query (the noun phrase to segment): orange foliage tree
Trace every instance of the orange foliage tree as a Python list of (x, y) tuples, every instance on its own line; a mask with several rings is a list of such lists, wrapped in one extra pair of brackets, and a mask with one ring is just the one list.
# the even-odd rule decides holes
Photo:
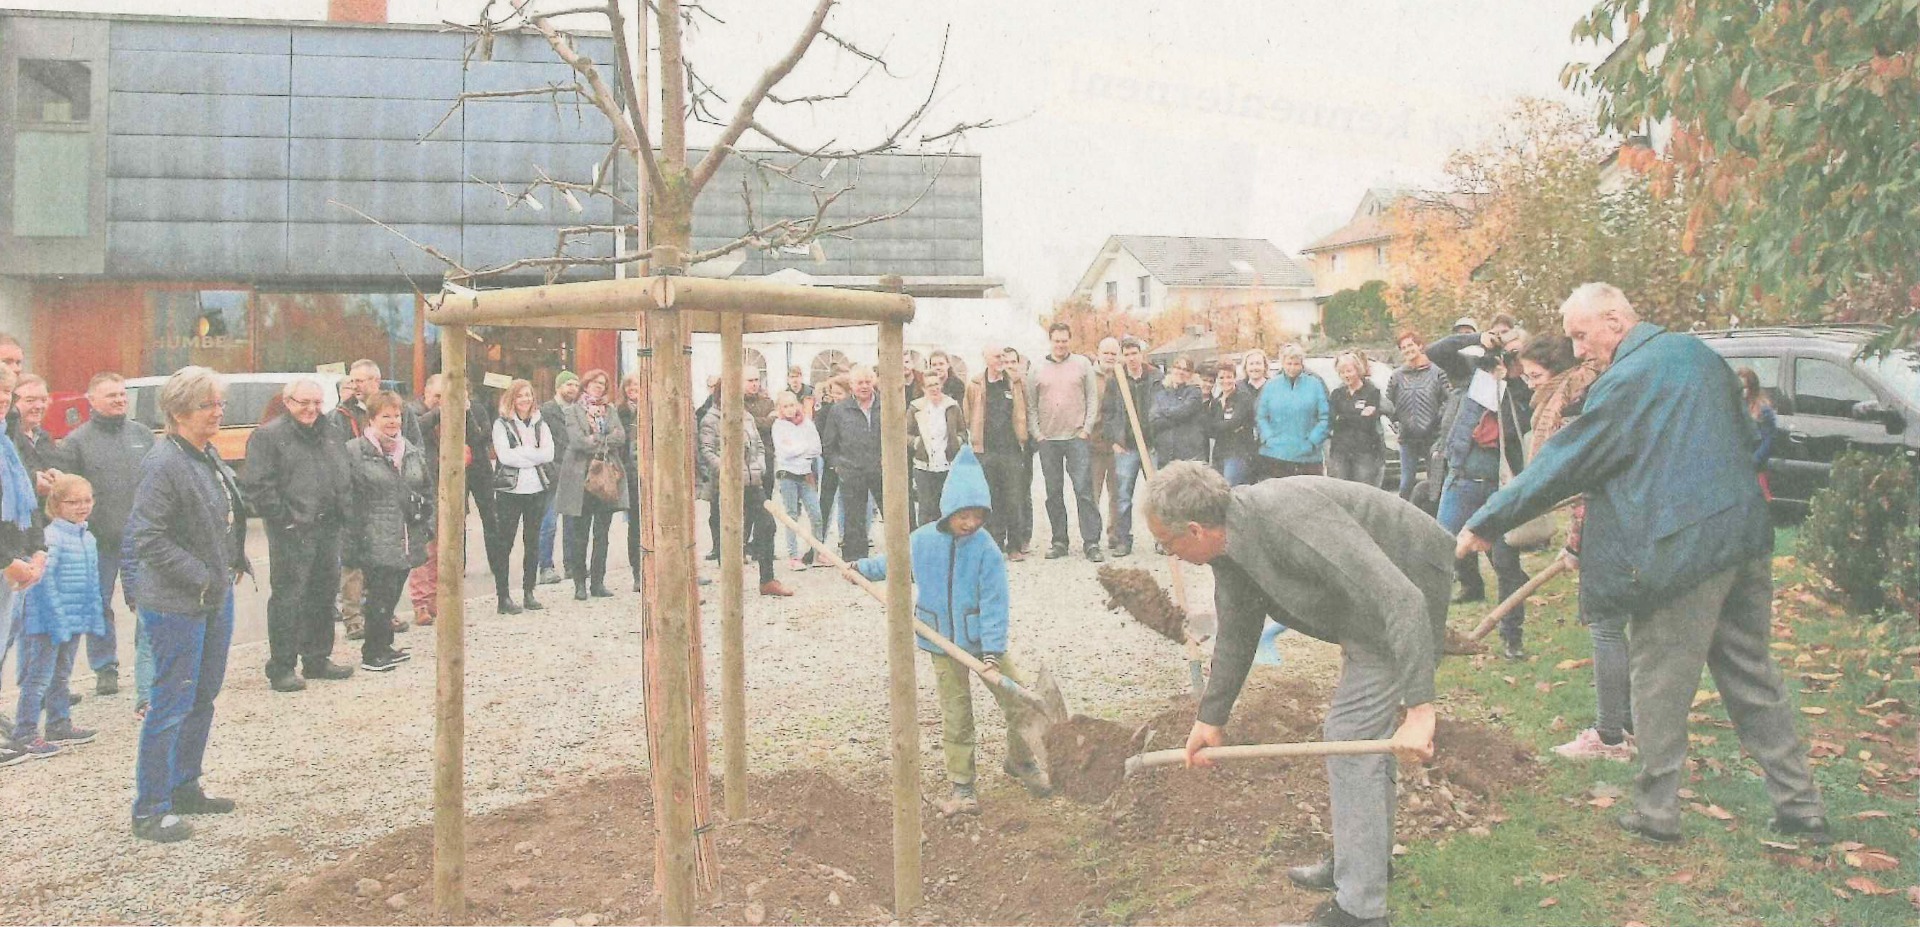
[(1270, 352), (1289, 339), (1280, 334), (1272, 306), (1255, 304), (1220, 307), (1193, 307), (1182, 303), (1152, 313), (1126, 311), (1117, 307), (1096, 306), (1084, 298), (1074, 297), (1059, 302), (1039, 319), (1044, 328), (1061, 321), (1071, 326), (1073, 351), (1093, 356), (1101, 339), (1136, 337), (1151, 350), (1175, 340), (1195, 329), (1212, 333), (1222, 354), (1261, 348)]

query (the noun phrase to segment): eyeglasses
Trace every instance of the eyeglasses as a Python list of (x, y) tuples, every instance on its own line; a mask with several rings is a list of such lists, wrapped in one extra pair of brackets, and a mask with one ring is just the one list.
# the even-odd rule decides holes
[(197, 408), (201, 410), (217, 409), (224, 410), (227, 404), (226, 400), (214, 400), (201, 403)]
[(316, 399), (303, 400), (293, 399), (286, 400), (285, 404), (290, 407), (309, 408), (321, 406), (324, 400)]

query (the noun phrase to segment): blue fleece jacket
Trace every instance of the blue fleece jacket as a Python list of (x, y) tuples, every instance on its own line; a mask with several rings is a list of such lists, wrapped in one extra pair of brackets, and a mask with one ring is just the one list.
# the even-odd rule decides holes
[(96, 539), (85, 525), (57, 519), (44, 530), (48, 556), (45, 575), (25, 593), (23, 634), (46, 634), (56, 645), (84, 634), (104, 634), (106, 630), (100, 586)]
[(1299, 377), (1291, 379), (1283, 374), (1272, 378), (1261, 388), (1256, 413), (1256, 429), (1260, 443), (1259, 453), (1265, 457), (1294, 463), (1317, 464), (1323, 460), (1323, 447), (1330, 429), (1330, 405), (1327, 387), (1315, 374), (1303, 371)]
[[(964, 508), (991, 509), (989, 489), (983, 471), (970, 445), (962, 445), (949, 473), (941, 497), (940, 519), (922, 526), (910, 534), (911, 569), (916, 585), (916, 613), (936, 631), (975, 656), (1005, 653), (1007, 646), (1009, 591), (1004, 555), (984, 529), (963, 537), (952, 536), (947, 523), (952, 515)], [(888, 574), (885, 555), (862, 559), (853, 566), (871, 581), (883, 581)], [(931, 653), (941, 653), (938, 648), (922, 638), (918, 647)]]

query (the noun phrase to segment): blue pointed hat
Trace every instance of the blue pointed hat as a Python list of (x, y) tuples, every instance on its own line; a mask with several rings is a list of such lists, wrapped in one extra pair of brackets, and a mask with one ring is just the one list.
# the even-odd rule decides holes
[(988, 484), (981, 466), (970, 445), (963, 443), (950, 468), (940, 499), (942, 521), (963, 508), (977, 507), (991, 510), (991, 498)]

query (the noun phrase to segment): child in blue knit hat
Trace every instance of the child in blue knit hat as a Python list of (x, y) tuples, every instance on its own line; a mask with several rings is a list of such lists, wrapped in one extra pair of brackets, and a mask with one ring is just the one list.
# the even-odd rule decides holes
[[(1006, 676), (1024, 680), (1006, 656), (1010, 596), (1005, 557), (990, 535), (980, 530), (992, 508), (989, 490), (982, 468), (968, 443), (962, 442), (940, 496), (940, 517), (914, 530), (910, 536), (911, 569), (915, 583), (917, 616), (940, 634)], [(922, 638), (917, 645), (931, 655), (942, 714), (942, 744), (951, 795), (936, 806), (942, 816), (981, 813), (975, 785), (975, 732), (968, 669)], [(1046, 780), (1027, 741), (1013, 734), (1030, 708), (1009, 692), (989, 686), (1007, 721), (1009, 735), (1005, 772), (1034, 792), (1045, 792)], [(859, 573), (876, 582), (886, 579), (888, 566), (884, 555), (866, 558), (853, 565)]]
[(92, 740), (96, 732), (75, 727), (71, 721), (68, 683), (80, 639), (89, 634), (105, 634), (96, 539), (86, 526), (95, 503), (89, 481), (72, 473), (57, 477), (48, 494), (46, 508), (50, 521), (45, 531), (48, 559), (43, 579), (24, 593), (20, 693), (13, 737), (33, 758), (47, 757)]

